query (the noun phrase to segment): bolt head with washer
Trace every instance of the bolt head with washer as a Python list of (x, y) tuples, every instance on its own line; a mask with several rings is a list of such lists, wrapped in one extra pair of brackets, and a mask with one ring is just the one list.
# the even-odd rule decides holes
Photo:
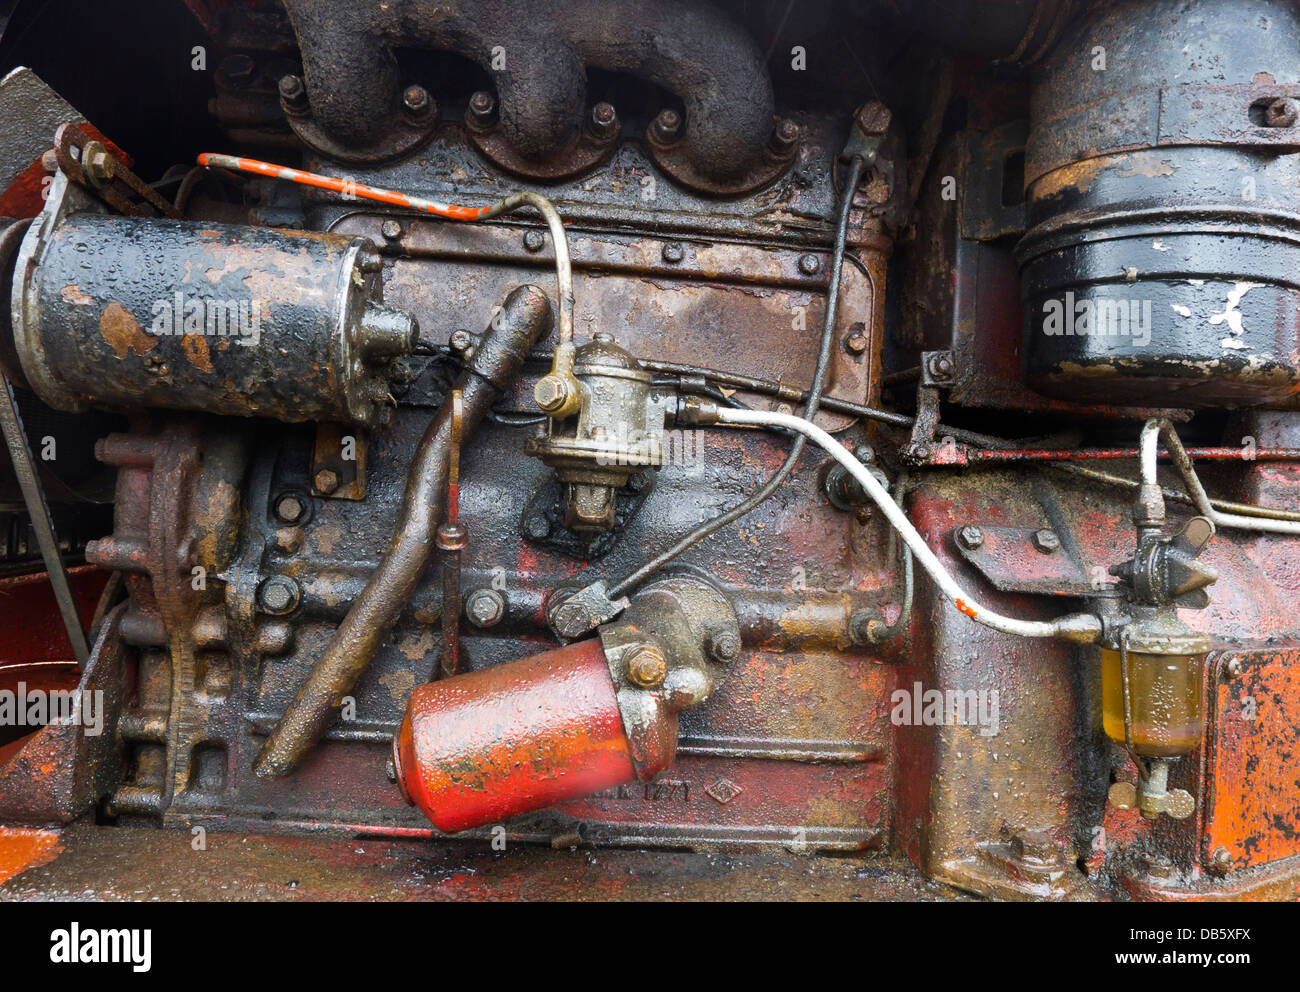
[(662, 685), (667, 675), (667, 660), (662, 651), (653, 645), (643, 645), (633, 650), (626, 662), (626, 670), (629, 681), (634, 685), (643, 689), (655, 689)]

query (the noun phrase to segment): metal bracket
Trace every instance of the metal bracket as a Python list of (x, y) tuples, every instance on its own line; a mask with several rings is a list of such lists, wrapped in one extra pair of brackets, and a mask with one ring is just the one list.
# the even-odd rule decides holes
[(50, 513), (21, 420), (13, 390), (8, 378), (0, 374), (3, 389), (0, 398), (0, 422), (13, 466), (35, 532), (63, 622), (78, 664), (84, 668), (91, 653), (85, 630), (60, 552)]

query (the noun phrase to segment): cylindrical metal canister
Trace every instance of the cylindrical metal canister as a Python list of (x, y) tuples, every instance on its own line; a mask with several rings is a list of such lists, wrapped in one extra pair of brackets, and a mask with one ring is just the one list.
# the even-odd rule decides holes
[(1107, 5), (1067, 34), (1033, 87), (1026, 171), (1029, 230), (1017, 249), (1025, 304), (1025, 371), (1028, 384), (1045, 394), (1083, 402), (1194, 408), (1289, 403), (1300, 393), (1300, 125), (1300, 10), (1294, 5), (1255, 0), (1148, 0)]
[(638, 778), (613, 681), (600, 639), (594, 638), (537, 655), (422, 686), (414, 691), (392, 749), (397, 779), (408, 800), (422, 810), (439, 830), (450, 833), (503, 820)]
[(386, 378), (393, 358), (411, 352), (418, 331), (413, 317), (381, 305), (381, 259), (365, 239), (87, 213), (37, 219), (19, 252), (13, 292), (13, 343), (25, 380), (49, 406), (64, 410), (153, 406), (294, 421), (333, 420), (376, 426), (386, 421), (393, 406)]

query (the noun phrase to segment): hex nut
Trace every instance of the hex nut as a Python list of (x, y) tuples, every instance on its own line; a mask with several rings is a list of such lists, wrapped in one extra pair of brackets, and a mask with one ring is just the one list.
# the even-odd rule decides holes
[(1125, 810), (1135, 808), (1137, 804), (1137, 793), (1136, 786), (1131, 782), (1115, 782), (1108, 789), (1108, 803), (1116, 809)]
[(709, 654), (715, 660), (721, 663), (730, 663), (738, 658), (742, 649), (742, 641), (736, 632), (731, 630), (722, 630), (712, 633), (709, 637), (708, 642)]
[(494, 95), (488, 91), (476, 91), (469, 100), (467, 114), (467, 121), (473, 128), (484, 129), (491, 127), (495, 121), (496, 113), (496, 101)]
[(651, 128), (652, 138), (662, 144), (669, 144), (675, 141), (679, 136), (681, 127), (681, 116), (671, 108), (665, 108), (660, 112), (652, 123)]
[(411, 117), (419, 117), (427, 114), (432, 105), (432, 101), (427, 91), (421, 85), (415, 84), (404, 89), (402, 100), (404, 108)]
[(599, 140), (610, 140), (618, 136), (619, 124), (617, 114), (613, 105), (607, 102), (600, 102), (593, 107), (590, 119), (591, 134)]
[(953, 376), (955, 369), (951, 356), (946, 354), (934, 354), (928, 357), (927, 369), (934, 380), (946, 381)]
[(975, 550), (982, 546), (984, 539), (982, 532), (978, 526), (966, 525), (959, 528), (957, 532), (957, 540), (960, 546), (968, 550)]
[(338, 489), (340, 482), (337, 472), (328, 468), (322, 468), (313, 476), (313, 483), (317, 491), (326, 495), (334, 493)]
[(633, 649), (626, 662), (625, 668), (629, 680), (634, 685), (643, 689), (655, 689), (662, 685), (667, 675), (667, 659), (657, 646), (646, 644)]
[(851, 354), (862, 354), (867, 350), (870, 344), (870, 338), (866, 331), (866, 325), (862, 322), (855, 322), (851, 326), (849, 331), (845, 338), (845, 347)]

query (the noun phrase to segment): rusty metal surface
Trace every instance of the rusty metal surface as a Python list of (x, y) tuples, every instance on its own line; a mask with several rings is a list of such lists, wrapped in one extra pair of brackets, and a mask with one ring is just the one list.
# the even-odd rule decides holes
[(500, 320), (494, 320), (425, 433), (411, 463), (400, 519), (381, 561), (267, 741), (258, 760), (258, 775), (279, 776), (290, 773), (322, 732), (366, 668), (377, 648), (409, 601), (434, 548), (435, 527), (446, 505), (450, 447), (454, 436), (470, 435), (502, 391), (514, 381), (529, 349), (550, 329), (552, 318), (550, 299), (534, 286), (524, 284), (503, 299)]
[[(1015, 250), (1022, 274), (1027, 382), (1041, 393), (1089, 402), (1205, 407), (1285, 403), (1300, 390), (1296, 327), (1300, 292), (1294, 277), (1300, 204), (1291, 174), (1300, 137), (1294, 121), (1266, 119), (1263, 108), (1300, 90), (1300, 23), (1293, 8), (1252, 0), (1204, 0), (1193, 5), (1157, 0), (1099, 8), (1064, 41), (1033, 88), (1025, 169), (1029, 230)], [(1088, 59), (1087, 51), (1111, 53), (1110, 69), (1101, 73)]]
[(208, 833), (206, 851), (194, 852), (189, 831), (125, 831), (79, 823), (60, 832), (56, 842), (64, 849), (47, 865), (34, 865), (0, 885), (0, 900), (60, 899), (65, 900), (368, 901), (752, 901), (825, 900), (861, 902), (967, 900), (974, 898), (950, 887), (926, 881), (906, 859), (885, 856), (814, 858), (784, 852), (730, 855), (513, 846), (501, 853), (485, 843), (416, 842), (375, 838), (267, 837), (252, 831), (244, 836)]
[(30, 233), (24, 248), (36, 257), (24, 261), (22, 322), (14, 328), (26, 376), (46, 402), (60, 409), (83, 410), (92, 406), (130, 409), (141, 404), (294, 420), (318, 418), (381, 424), (390, 411), (385, 373), (393, 351), (384, 343), (373, 346), (362, 333), (381, 296), (376, 257), (365, 243), (339, 237), (101, 215), (85, 211)]
[[(1046, 0), (894, 5), (882, 23), (920, 25), (921, 37), (868, 39), (845, 3), (825, 35), (844, 47), (852, 82), (784, 69), (789, 32), (733, 2), (737, 28), (706, 6), (660, 2), (595, 17), (585, 0), (509, 25), (508, 44), (537, 41), (533, 75), (512, 58), (490, 73), (433, 49), (484, 52), (486, 15), (516, 12), (514, 0), (445, 5), (399, 0), (376, 12), (311, 2), (217, 4), (191, 1), (219, 49), (213, 110), (238, 152), (269, 145), (341, 187), (330, 193), (225, 175), (183, 180), (176, 198), (197, 217), (247, 220), (257, 237), (378, 246), (366, 273), (419, 322), (419, 342), (382, 383), (392, 419), (364, 432), (341, 422), (242, 424), (228, 416), (168, 417), (157, 394), (133, 393), (131, 429), (104, 439), (99, 454), (119, 471), (113, 535), (89, 546), (88, 559), (123, 571), (129, 599), (114, 616), (124, 682), (111, 760), (65, 749), (59, 771), (42, 772), (38, 736), (0, 744), (0, 815), (23, 795), (79, 819), (55, 838), (63, 854), (0, 884), (0, 897), (449, 899), (950, 898), (960, 889), (999, 899), (1284, 899), (1300, 895), (1300, 786), (1294, 774), (1299, 566), (1290, 537), (1220, 532), (1202, 557), (1218, 576), (1207, 608), (1184, 615), (1215, 647), (1203, 668), (1205, 731), (1168, 773), (1193, 815), (1152, 819), (1124, 799), (1150, 779), (1104, 731), (1100, 652), (1053, 641), (1022, 641), (975, 625), (921, 574), (904, 589), (901, 551), (882, 516), (829, 480), (831, 461), (810, 450), (772, 498), (671, 562), (660, 581), (720, 597), (709, 633), (632, 604), (594, 639), (566, 647), (558, 602), (602, 579), (612, 583), (760, 487), (790, 451), (784, 434), (683, 430), (673, 458), (644, 459), (602, 474), (621, 494), (613, 513), (569, 511), (552, 465), (527, 455), (618, 422), (644, 428), (684, 395), (769, 409), (795, 403), (812, 382), (846, 144), (857, 108), (896, 125), (849, 202), (848, 250), (822, 424), (899, 495), (932, 552), (977, 599), (1014, 616), (1046, 620), (1079, 608), (1114, 614), (1110, 568), (1134, 554), (1132, 489), (1071, 464), (1090, 458), (1133, 480), (1132, 445), (1152, 406), (1174, 415), (1214, 497), (1300, 511), (1299, 415), (1222, 410), (1237, 402), (1294, 402), (1294, 154), (1283, 96), (1296, 90), (1292, 21), (1236, 17), (1222, 66), (1206, 56), (1222, 33), (1169, 47), (1226, 8), (1221, 0), (1094, 5)], [(352, 180), (477, 207), (526, 187), (554, 199), (574, 255), (577, 339), (638, 390), (596, 397), (604, 420), (540, 428), (532, 390), (550, 341), (492, 396), (449, 481), (436, 444), (451, 389), (516, 285), (552, 286), (555, 245), (530, 216), (463, 226), (350, 200)], [(1238, 299), (1248, 333), (1268, 329), (1251, 370), (1207, 361), (1192, 331), (1126, 357), (1121, 374), (1050, 370), (1026, 330), (1013, 243), (1030, 228), (1020, 254), (1030, 305), (1081, 280), (1139, 293), (1168, 282), (1222, 308), (1235, 281), (1269, 279)], [(279, 779), (253, 767), (304, 690), (327, 705)], [(931, 692), (994, 698), (993, 722), (927, 719), (919, 702)], [(349, 619), (387, 569), (384, 548), (395, 532), (415, 537), (382, 613)], [(312, 687), (312, 671), (342, 643), (364, 656), (345, 684)], [(1080, 87), (1090, 29), (1107, 32), (1111, 70)], [(424, 570), (444, 499), (458, 508), (440, 542), (450, 568)], [(249, 382), (235, 377), (228, 401), (217, 414), (249, 413)], [(1264, 202), (1226, 204), (1246, 166)], [(1185, 516), (1174, 475), (1160, 468), (1175, 525)], [(607, 50), (619, 33), (644, 41), (646, 58)], [(937, 41), (981, 55), (965, 62), (931, 50)], [(73, 188), (68, 225), (95, 203)], [(1134, 63), (1144, 38), (1169, 58)], [(781, 104), (768, 100), (767, 73), (779, 73)], [(1197, 79), (1168, 81), (1188, 57)], [(715, 54), (701, 66), (701, 24)]]
[(1205, 796), (1203, 809), (1202, 854), (1205, 864), (1219, 871), (1256, 867), (1300, 855), (1300, 798), (1294, 786), (1300, 698), (1300, 654), (1295, 647), (1279, 646), (1251, 651), (1223, 650), (1207, 675), (1211, 708), (1208, 719)]
[[(47, 678), (41, 691), (54, 687), (71, 688), (82, 701), (90, 694), (97, 701), (85, 703), (85, 723), (77, 719), (50, 723), (15, 743), (20, 746), (0, 750), (0, 819), (7, 823), (45, 824), (66, 823), (88, 812), (122, 777), (122, 756), (115, 726), (129, 685), (125, 654), (120, 638), (120, 624), (126, 606), (120, 605), (106, 618), (79, 679), (68, 686)], [(97, 711), (98, 733), (91, 733), (91, 708)]]
[[(626, 72), (660, 85), (681, 99), (690, 124), (684, 142), (696, 171), (723, 180), (744, 172), (759, 157), (772, 129), (772, 88), (761, 53), (749, 35), (708, 3), (573, 2), (551, 8), (543, 18), (519, 0), (474, 0), (453, 6), (414, 2), (375, 9), (332, 6), (290, 0), (286, 4), (303, 59), (308, 101), (315, 119), (340, 144), (366, 146), (383, 134), (386, 115), (398, 106), (398, 91), (405, 83), (389, 50), (396, 46), (463, 52), (492, 72), (498, 88), (502, 128), (517, 152), (525, 158), (541, 158), (563, 147), (582, 125), (585, 108), (585, 66)], [(502, 60), (498, 53), (513, 50), (519, 57)]]

